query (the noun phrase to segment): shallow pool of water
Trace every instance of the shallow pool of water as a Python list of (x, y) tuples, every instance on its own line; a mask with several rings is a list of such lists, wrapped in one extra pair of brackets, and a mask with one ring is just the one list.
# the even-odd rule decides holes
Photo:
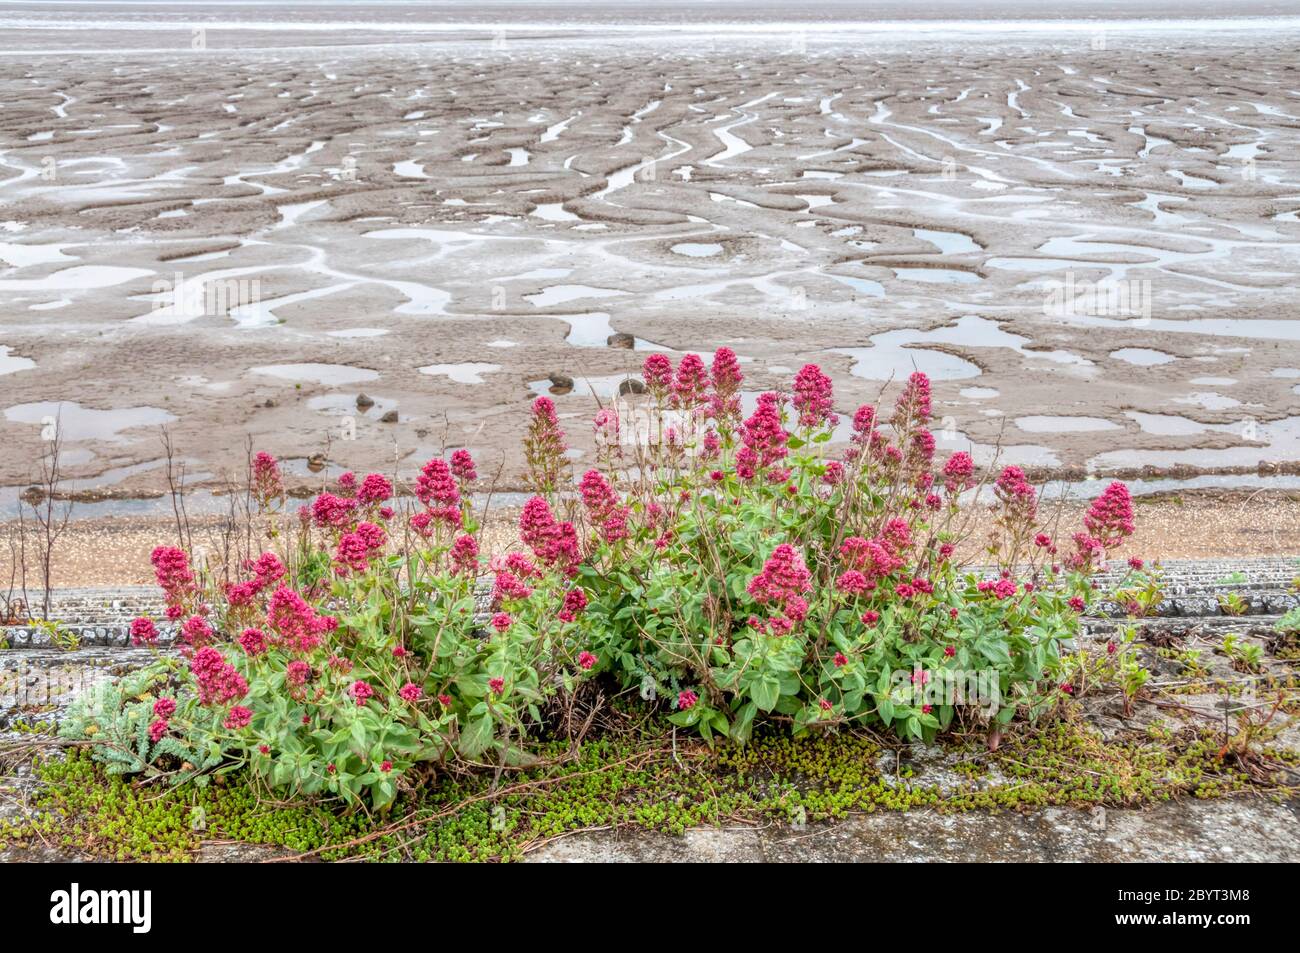
[[(626, 380), (633, 379), (640, 380), (635, 375), (624, 373), (601, 376), (574, 376), (573, 395), (591, 397), (607, 400), (617, 396), (620, 385)], [(529, 388), (539, 396), (550, 394), (552, 383), (549, 378), (529, 382)]]
[(140, 427), (156, 427), (176, 421), (177, 417), (159, 408), (146, 406), (106, 409), (83, 407), (80, 403), (68, 401), (47, 401), (16, 405), (5, 410), (5, 417), (10, 421), (46, 427), (56, 425), (63, 440), (71, 442), (94, 440), (110, 442), (125, 442), (121, 432)]
[(1233, 398), (1211, 392), (1197, 392), (1181, 398), (1174, 398), (1173, 403), (1187, 404), (1201, 407), (1210, 410), (1220, 410), (1240, 406), (1241, 402)]
[(670, 250), (676, 254), (689, 257), (700, 258), (712, 257), (720, 254), (723, 250), (723, 245), (716, 243), (699, 243), (685, 242), (672, 245)]
[(827, 273), (826, 277), (868, 296), (882, 298), (886, 296), (885, 288), (880, 282), (863, 278)]
[(564, 209), (562, 202), (538, 204), (530, 215), (547, 221), (562, 222), (581, 221), (579, 216)]
[(454, 382), (469, 385), (485, 384), (483, 376), (500, 370), (500, 366), (495, 364), (479, 362), (466, 362), (453, 364), (436, 364), (418, 367), (420, 373), (432, 376), (445, 376)]
[(944, 254), (962, 254), (983, 251), (983, 248), (967, 235), (956, 232), (916, 228), (912, 233), (918, 238), (935, 246)]
[(12, 348), (7, 346), (0, 346), (0, 375), (4, 375), (30, 369), (36, 366), (33, 360), (12, 354)]
[(0, 278), (0, 292), (9, 291), (58, 292), (88, 290), (114, 286), (151, 275), (152, 271), (138, 268), (98, 265), (82, 265), (59, 270), (45, 277), (27, 279), (9, 278)]
[(1015, 424), (1019, 429), (1033, 433), (1080, 433), (1122, 429), (1120, 425), (1102, 418), (1086, 416), (1029, 415), (1015, 418)]
[(603, 298), (626, 295), (626, 291), (575, 284), (548, 286), (537, 292), (523, 297), (537, 307), (547, 307), (588, 298)]
[(294, 363), (253, 367), (249, 373), (272, 377), (296, 383), (314, 383), (332, 387), (371, 381), (379, 378), (379, 373), (374, 370), (343, 365), (320, 363)]
[(887, 332), (871, 337), (874, 347), (833, 349), (833, 353), (843, 353), (856, 359), (850, 373), (873, 380), (900, 379), (915, 370), (923, 371), (933, 378), (955, 380), (978, 376), (981, 372), (977, 365), (960, 357), (925, 346), (942, 344), (971, 348), (1006, 348), (1016, 352), (1028, 360), (1043, 360), (1062, 365), (1071, 365), (1086, 373), (1092, 362), (1066, 350), (1029, 350), (1030, 339), (1006, 331), (996, 322), (974, 315), (965, 315), (953, 324), (929, 330), (903, 329)]
[(896, 278), (907, 281), (930, 283), (949, 283), (964, 284), (977, 283), (982, 279), (975, 273), (954, 269), (913, 267), (893, 267), (892, 270)]
[(1110, 353), (1109, 357), (1137, 366), (1157, 366), (1173, 362), (1177, 358), (1164, 352), (1153, 349), (1143, 348), (1122, 348)]
[(368, 395), (374, 403), (364, 411), (358, 408), (356, 404), (358, 394), (332, 393), (314, 397), (308, 400), (307, 404), (310, 409), (333, 416), (364, 416), (375, 420), (397, 407), (398, 403), (395, 399)]
[(76, 256), (65, 254), (63, 249), (71, 246), (64, 244), (31, 244), (0, 242), (0, 262), (18, 268), (36, 265), (72, 261), (76, 261)]

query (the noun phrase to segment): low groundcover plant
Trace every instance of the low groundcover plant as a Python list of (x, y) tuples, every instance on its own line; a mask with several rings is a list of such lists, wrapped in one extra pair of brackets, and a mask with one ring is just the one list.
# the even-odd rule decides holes
[[(241, 768), (275, 789), (300, 796), (335, 795), (383, 809), (430, 770), (526, 765), (537, 740), (557, 733), (558, 716), (593, 679), (636, 694), (681, 728), (743, 744), (760, 721), (784, 725), (796, 735), (864, 725), (927, 741), (951, 728), (997, 731), (1017, 720), (1034, 722), (1072, 690), (1060, 671), (1061, 645), (1079, 634), (1079, 616), (1096, 596), (1090, 577), (1134, 528), (1125, 485), (1110, 483), (1069, 541), (1043, 529), (1038, 492), (1016, 466), (983, 476), (965, 451), (936, 460), (929, 380), (913, 373), (891, 411), (864, 405), (842, 424), (833, 409), (832, 382), (815, 364), (802, 368), (788, 393), (746, 394), (737, 357), (724, 347), (711, 360), (651, 354), (642, 370), (648, 394), (633, 440), (619, 408), (601, 408), (594, 418), (594, 467), (575, 474), (552, 400), (536, 398), (524, 447), (534, 494), (521, 509), (518, 547), (487, 559), (469, 500), (478, 478), (468, 450), (429, 460), (405, 495), (384, 475), (347, 475), (292, 515), (276, 460), (263, 452), (250, 461), (249, 494), (266, 518), (265, 551), (222, 580), (197, 570), (184, 550), (160, 546), (151, 557), (180, 650), (93, 696), (64, 724), (65, 733), (99, 740), (111, 771), (195, 778)], [(982, 544), (981, 573), (958, 563), (957, 550), (971, 535), (973, 507), (958, 502), (991, 488), (996, 529)], [(136, 645), (157, 645), (159, 625), (142, 617), (131, 626)]]

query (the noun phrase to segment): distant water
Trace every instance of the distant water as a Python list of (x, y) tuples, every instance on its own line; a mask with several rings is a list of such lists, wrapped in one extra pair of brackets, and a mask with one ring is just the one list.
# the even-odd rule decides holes
[(1300, 0), (1245, 0), (1232, 4), (1163, 0), (1057, 0), (929, 0), (925, 5), (895, 0), (869, 4), (840, 0), (801, 7), (725, 0), (710, 2), (604, 0), (590, 3), (483, 0), (431, 3), (403, 0), (380, 4), (342, 0), (291, 0), (273, 5), (253, 0), (200, 0), (193, 2), (86, 0), (0, 0), (0, 54), (167, 51), (184, 48), (219, 52), (246, 49), (332, 48), (484, 43), (552, 46), (598, 42), (659, 45), (666, 51), (722, 42), (811, 51), (874, 43), (889, 46), (905, 43), (960, 45), (990, 40), (1037, 43), (1083, 38), (1124, 48), (1200, 38), (1220, 44), (1246, 43), (1259, 34), (1300, 33)]

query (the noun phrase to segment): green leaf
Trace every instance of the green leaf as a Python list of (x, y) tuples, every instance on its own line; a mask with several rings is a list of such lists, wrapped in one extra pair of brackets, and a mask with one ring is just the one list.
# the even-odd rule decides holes
[(997, 639), (981, 639), (977, 646), (980, 652), (990, 661), (996, 664), (1011, 665), (1011, 659), (1006, 643)]
[(742, 706), (738, 715), (729, 732), (732, 739), (742, 744), (748, 741), (752, 733), (752, 726), (758, 708), (752, 701)]
[(460, 737), (458, 745), (458, 750), (467, 757), (476, 757), (487, 749), (492, 740), (494, 727), (492, 718), (490, 714), (486, 714), (470, 723)]
[(758, 709), (766, 712), (771, 710), (775, 707), (780, 696), (780, 681), (776, 676), (769, 673), (764, 673), (755, 678), (749, 687), (749, 695)]

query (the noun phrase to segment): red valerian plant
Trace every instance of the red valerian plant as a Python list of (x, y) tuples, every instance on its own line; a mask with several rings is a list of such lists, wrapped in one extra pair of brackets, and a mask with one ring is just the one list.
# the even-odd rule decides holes
[[(527, 757), (527, 738), (544, 727), (547, 702), (591, 678), (614, 678), (660, 704), (676, 725), (744, 742), (760, 719), (783, 723), (796, 733), (860, 724), (890, 729), (907, 738), (930, 739), (954, 723), (969, 727), (1035, 717), (1061, 700), (1060, 645), (1079, 633), (1079, 614), (1094, 595), (1089, 576), (1135, 528), (1125, 486), (1115, 482), (1095, 502), (1065, 559), (1039, 520), (1039, 494), (1017, 467), (1005, 467), (992, 480), (996, 525), (979, 574), (956, 562), (957, 547), (970, 535), (968, 497), (980, 479), (968, 452), (936, 460), (929, 380), (913, 373), (891, 411), (864, 405), (847, 415), (849, 444), (837, 458), (826, 452), (838, 423), (831, 379), (813, 364), (797, 372), (791, 393), (744, 394), (736, 355), (723, 347), (712, 358), (649, 356), (644, 369), (654, 423), (648, 434), (631, 434), (610, 407), (595, 416), (596, 466), (573, 474), (553, 401), (536, 399), (524, 448), (535, 490), (519, 516), (519, 547), (484, 558), (470, 501), (477, 467), (465, 449), (425, 462), (407, 499), (419, 507), (399, 514), (393, 480), (345, 474), (291, 519), (279, 512), (285, 498), (274, 458), (258, 454), (252, 476), (273, 548), (242, 566), (243, 578), (217, 585), (192, 569), (184, 551), (161, 546), (152, 556), (184, 663), (159, 661), (157, 703), (139, 702), (139, 727), (158, 755), (242, 764), (274, 787), (389, 806), (412, 768), (456, 758), (471, 764), (512, 764)], [(139, 618), (131, 629), (139, 646), (158, 642), (155, 623)]]
[[(797, 372), (791, 394), (753, 394), (748, 417), (737, 412), (741, 373), (729, 350), (715, 356), (715, 377), (726, 380), (699, 399), (683, 400), (670, 360), (659, 354), (646, 359), (645, 376), (659, 415), (671, 420), (672, 440), (652, 441), (581, 476), (585, 542), (576, 580), (586, 593), (585, 626), (590, 651), (628, 686), (639, 686), (644, 696), (676, 698), (674, 723), (744, 741), (758, 719), (776, 719), (798, 732), (839, 725), (872, 724), (927, 741), (950, 725), (1006, 724), (1020, 714), (1035, 718), (1061, 698), (1056, 678), (1061, 643), (1079, 633), (1078, 616), (1094, 593), (1088, 577), (1134, 529), (1127, 488), (1114, 482), (1091, 508), (1065, 568), (1053, 562), (1057, 546), (1039, 524), (1039, 494), (1018, 467), (1004, 467), (993, 480), (996, 532), (986, 545), (987, 577), (958, 565), (953, 554), (970, 532), (961, 497), (978, 486), (974, 462), (966, 451), (936, 461), (930, 381), (920, 372), (910, 376), (890, 413), (866, 404), (852, 413), (850, 445), (840, 460), (814, 451), (831, 442), (837, 422), (831, 379), (813, 364)], [(620, 512), (618, 536), (606, 532), (612, 511)], [(693, 361), (686, 377), (699, 377)]]

